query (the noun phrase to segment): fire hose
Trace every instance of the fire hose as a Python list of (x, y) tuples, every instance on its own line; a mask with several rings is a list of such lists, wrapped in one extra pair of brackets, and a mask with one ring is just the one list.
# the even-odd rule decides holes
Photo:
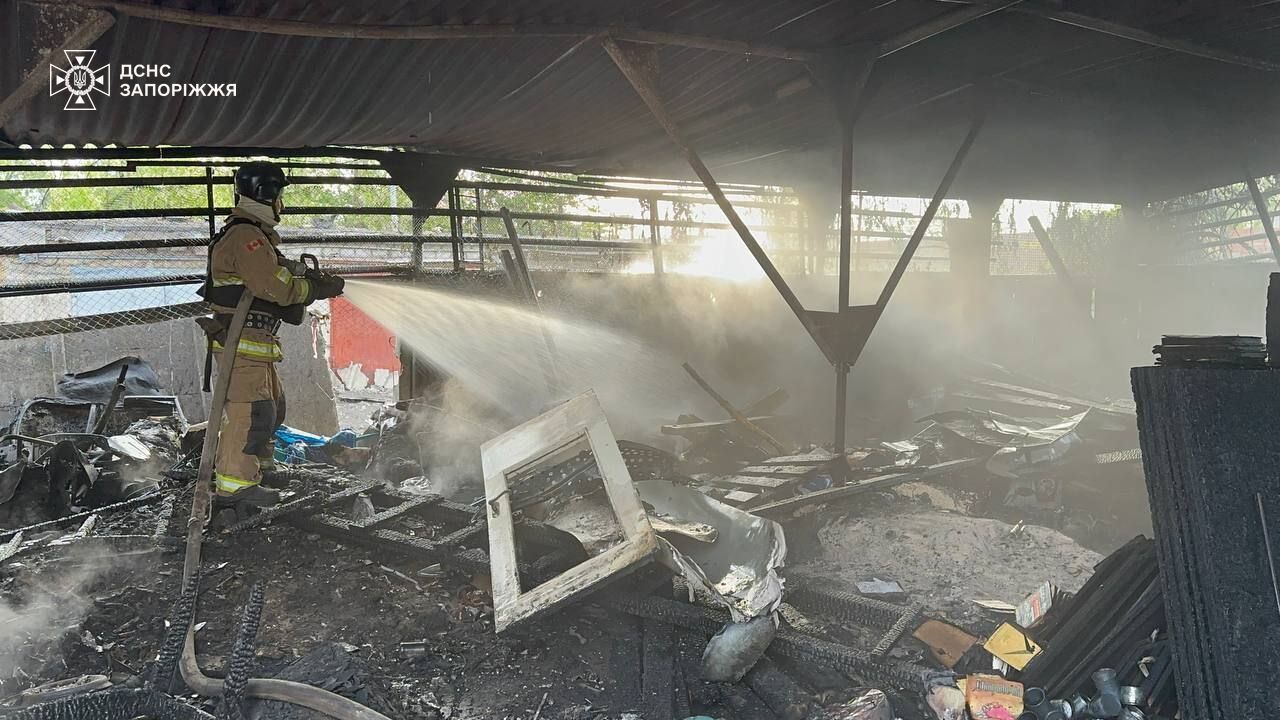
[[(213, 464), (219, 439), (216, 423), (220, 423), (230, 381), (230, 372), (246, 319), (254, 298), (246, 287), (227, 330), (222, 353), (222, 365), (227, 371), (219, 372), (209, 412), (210, 426), (205, 434), (200, 465), (194, 489), (191, 512), (188, 522), (186, 551), (183, 574), (184, 587), (200, 566), (204, 527), (209, 513)], [(241, 694), (243, 698), (278, 701), (304, 707), (340, 720), (392, 720), (384, 715), (342, 696), (305, 684), (275, 679), (254, 678), (248, 681)], [(204, 675), (195, 652), (194, 621), (188, 625), (179, 667), (184, 682), (197, 694), (207, 697), (217, 697), (223, 693), (223, 681)]]

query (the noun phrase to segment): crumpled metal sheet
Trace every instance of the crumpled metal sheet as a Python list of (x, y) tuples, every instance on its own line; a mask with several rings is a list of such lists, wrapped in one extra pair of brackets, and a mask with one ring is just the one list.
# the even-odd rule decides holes
[(701, 664), (701, 679), (712, 682), (738, 682), (754, 667), (775, 639), (778, 626), (777, 614), (770, 614), (747, 621), (726, 623), (709, 641), (703, 652)]
[(775, 611), (782, 602), (783, 582), (777, 571), (785, 565), (786, 545), (783, 529), (777, 522), (756, 516), (718, 501), (694, 489), (664, 481), (655, 480), (635, 483), (635, 487), (645, 505), (655, 513), (688, 522), (708, 525), (716, 529), (716, 542), (699, 542), (674, 534), (667, 537), (659, 536), (660, 560), (685, 577), (691, 588), (701, 590), (728, 609), (735, 622), (745, 622)]
[(1012, 447), (1025, 448), (1049, 445), (1074, 432), (1089, 414), (1089, 410), (1068, 417), (1053, 419), (1016, 418), (991, 411), (969, 410), (964, 411), (948, 411), (921, 418), (921, 422), (932, 421), (947, 431), (976, 443), (997, 448)]

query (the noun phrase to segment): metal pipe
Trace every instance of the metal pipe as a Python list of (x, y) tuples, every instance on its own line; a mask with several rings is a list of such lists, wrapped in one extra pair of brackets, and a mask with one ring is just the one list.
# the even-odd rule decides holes
[[(205, 176), (160, 176), (136, 175), (131, 177), (49, 178), (35, 178), (0, 180), (0, 189), (95, 188), (149, 186), (162, 187), (204, 186), (210, 182)], [(292, 185), (393, 185), (389, 177), (363, 176), (324, 176), (296, 175), (289, 179)], [(215, 176), (212, 180), (213, 185), (232, 185), (233, 179), (227, 176)], [(13, 172), (10, 167), (0, 164), (0, 171)], [(368, 169), (381, 171), (380, 167), (370, 165)], [(67, 169), (60, 167), (49, 167), (63, 172)]]
[[(184, 275), (154, 278), (125, 278), (79, 282), (62, 282), (40, 283), (0, 286), (0, 297), (18, 297), (84, 291), (93, 291), (140, 288), (193, 284), (202, 281), (205, 276), (201, 275)], [(356, 275), (361, 274), (372, 275), (401, 274), (411, 270), (405, 263), (397, 264), (354, 266), (347, 267), (341, 266), (327, 268), (342, 275)], [(632, 243), (637, 250), (643, 250), (644, 246)]]
[(276, 158), (333, 158), (382, 161), (389, 157), (404, 158), (417, 158), (428, 157), (434, 161), (452, 161), (467, 167), (492, 166), (539, 171), (565, 172), (565, 167), (550, 163), (499, 161), (493, 159), (432, 153), (428, 154), (401, 150), (381, 150), (340, 146), (294, 147), (272, 147), (180, 146), (176, 147), (128, 148), (0, 148), (0, 160), (38, 161), (43, 160), (64, 160), (81, 161), (89, 159), (108, 160), (178, 159), (237, 158), (262, 156)]
[[(145, 160), (129, 161), (125, 168), (130, 171), (137, 167), (201, 167), (205, 166), (231, 168), (239, 168), (243, 163), (239, 161), (217, 161)], [(299, 162), (281, 161), (272, 163), (284, 169), (382, 170), (381, 166), (375, 163), (308, 162)], [(309, 180), (316, 176), (302, 176), (298, 178), (291, 178), (291, 183)], [(73, 169), (77, 170), (94, 168), (99, 166), (89, 166), (74, 168), (59, 167), (60, 170)], [(340, 176), (333, 176), (333, 181), (338, 182)]]
[(462, 260), (460, 239), (461, 231), (461, 220), (459, 216), (460, 208), (460, 198), (456, 184), (447, 190), (447, 200), (450, 213), (451, 248), (454, 270), (459, 273), (462, 269)]
[(480, 270), (483, 271), (485, 266), (484, 239), (484, 229), (483, 218), (479, 214), (481, 207), (481, 195), (482, 189), (478, 187), (474, 189), (474, 197), (475, 207), (477, 212), (475, 237), (478, 244), (478, 259)]
[(200, 247), (207, 247), (209, 240), (205, 238), (170, 238), (168, 239), (149, 239), (125, 241), (105, 241), (64, 243), (49, 243), (0, 246), (0, 256), (11, 256), (27, 254), (51, 254), (73, 252), (87, 252), (126, 249), (154, 249)]
[[(121, 250), (140, 250), (201, 247), (207, 247), (209, 241), (204, 238), (165, 238), (125, 241), (105, 241), (62, 243), (48, 243), (0, 246), (0, 257), (30, 254), (51, 254)], [(345, 243), (367, 245), (410, 245), (418, 243), (445, 244), (453, 242), (452, 237), (440, 235), (366, 235), (362, 234), (310, 235), (291, 234), (283, 237), (280, 244), (293, 245), (329, 245)], [(641, 250), (646, 248), (643, 243), (632, 241), (605, 241), (572, 239), (522, 238), (522, 244), (529, 245), (631, 249)], [(902, 239), (910, 237), (907, 233), (883, 231), (853, 231), (851, 236), (865, 238)], [(708, 229), (723, 229), (731, 226), (721, 223), (685, 223), (667, 220), (658, 220), (659, 227), (694, 227)], [(804, 254), (827, 257), (834, 256), (831, 252), (776, 250), (776, 254)], [(482, 235), (464, 236), (463, 242), (501, 242), (500, 238), (492, 239)], [(774, 230), (790, 231), (792, 226), (773, 226)], [(492, 216), (487, 210), (483, 217)], [(1264, 236), (1258, 235), (1251, 238), (1258, 239)]]
[(63, 281), (14, 285), (0, 287), (0, 297), (15, 297), (54, 294), (77, 291), (87, 291), (117, 289), (125, 289), (196, 283), (203, 280), (205, 274), (193, 275), (195, 274), (157, 278), (125, 278), (76, 282), (67, 282)]
[[(166, 217), (206, 217), (208, 208), (155, 208), (120, 210), (83, 210), (14, 212), (0, 213), (0, 222), (18, 222), (70, 220), (134, 219)], [(289, 216), (326, 215), (448, 217), (465, 218), (500, 218), (497, 212), (468, 210), (330, 206), (290, 206), (282, 213)], [(558, 213), (514, 212), (512, 217), (522, 220), (539, 220), (631, 225), (648, 225), (649, 219), (617, 216)], [(664, 224), (711, 229), (723, 229), (731, 226), (723, 223), (686, 222), (664, 221)], [(218, 208), (218, 212), (230, 212), (232, 208)]]

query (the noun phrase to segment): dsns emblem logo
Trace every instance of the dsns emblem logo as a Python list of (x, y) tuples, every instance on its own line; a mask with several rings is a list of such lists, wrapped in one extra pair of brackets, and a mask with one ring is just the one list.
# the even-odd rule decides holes
[(96, 92), (106, 96), (110, 96), (110, 65), (106, 64), (95, 69), (91, 66), (96, 50), (63, 50), (69, 66), (63, 69), (51, 63), (49, 71), (50, 97), (65, 93), (69, 94), (63, 110), (96, 110), (92, 95)]

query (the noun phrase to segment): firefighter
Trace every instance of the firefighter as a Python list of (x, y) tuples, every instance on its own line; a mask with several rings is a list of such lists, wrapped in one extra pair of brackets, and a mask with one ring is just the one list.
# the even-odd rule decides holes
[[(275, 365), (283, 358), (277, 333), (283, 321), (300, 326), (304, 316), (304, 307), (317, 300), (335, 297), (343, 292), (343, 279), (308, 269), (303, 264), (284, 257), (279, 250), (280, 237), (274, 229), (281, 219), (284, 188), (289, 184), (282, 170), (272, 163), (256, 162), (239, 167), (234, 179), (236, 206), (210, 244), (206, 282), (200, 293), (212, 306), (214, 317), (199, 319), (209, 338), (209, 355), (218, 355), (219, 373), (230, 372), (230, 381), (224, 408), (215, 463), (216, 506), (237, 508), (238, 513), (279, 502), (279, 492), (261, 486), (263, 471), (273, 464), (273, 432), (284, 420), (286, 406), (283, 387)], [(230, 369), (222, 366), (223, 343), (236, 306), (246, 287), (255, 295)], [(206, 357), (205, 390), (209, 390), (210, 365)]]

